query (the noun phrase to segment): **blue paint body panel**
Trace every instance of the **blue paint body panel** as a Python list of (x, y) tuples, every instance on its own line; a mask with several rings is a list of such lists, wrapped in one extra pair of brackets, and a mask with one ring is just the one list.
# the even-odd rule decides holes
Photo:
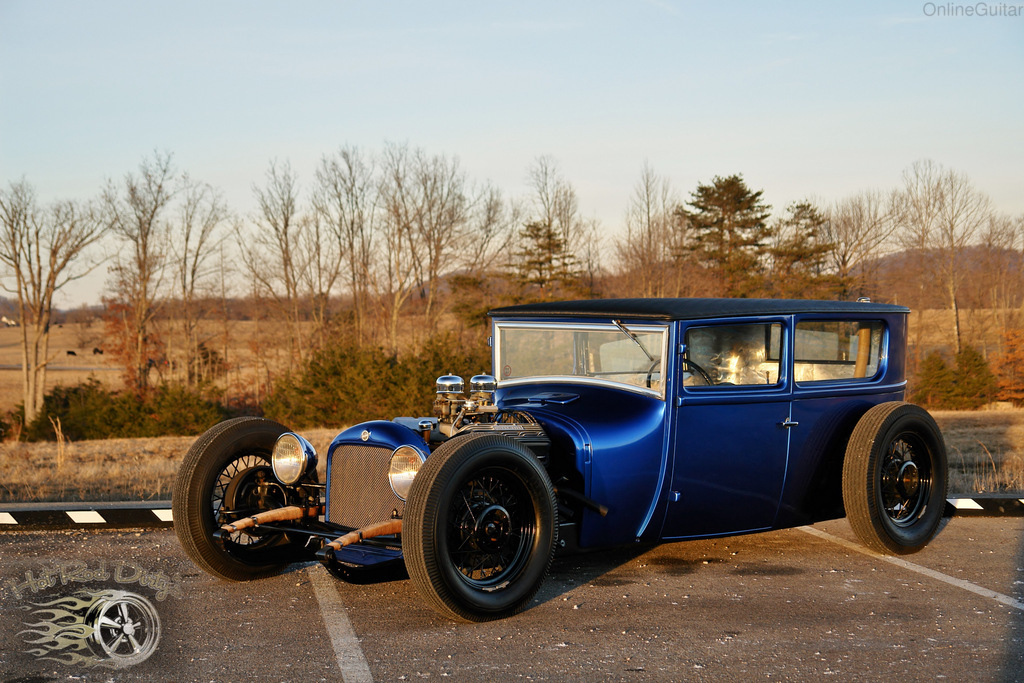
[[(390, 421), (371, 421), (356, 425), (345, 430), (336, 436), (332, 441), (328, 450), (329, 459), (337, 447), (344, 444), (379, 446), (389, 448), (393, 450), (403, 445), (412, 445), (422, 452), (429, 453), (429, 449), (419, 433), (403, 425)], [(367, 438), (363, 438), (363, 433), (367, 433)]]
[[(636, 393), (603, 387), (574, 384), (554, 384), (546, 382), (539, 385), (521, 385), (496, 392), (498, 406), (529, 412), (543, 425), (560, 457), (572, 459), (585, 484), (585, 495), (609, 508), (608, 516), (602, 517), (590, 510), (585, 511), (579, 542), (581, 547), (624, 543), (634, 540), (651, 514), (665, 473), (668, 438), (665, 401)], [(551, 393), (557, 397), (555, 403), (545, 399)]]

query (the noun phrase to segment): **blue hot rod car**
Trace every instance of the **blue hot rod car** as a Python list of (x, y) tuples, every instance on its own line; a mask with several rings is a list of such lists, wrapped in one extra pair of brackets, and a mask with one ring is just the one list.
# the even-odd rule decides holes
[(467, 388), (458, 376), (439, 377), (433, 416), (366, 422), (340, 432), (327, 449), (326, 482), (317, 481), (317, 455), (306, 439), (267, 419), (240, 418), (216, 425), (196, 441), (180, 468), (173, 496), (174, 525), (185, 551), (200, 566), (217, 576), (238, 581), (267, 575), (313, 555), (338, 577), (355, 580), (403, 563), (414, 585), (432, 607), (450, 617), (475, 621), (505, 617), (524, 609), (539, 589), (555, 551), (755, 532), (846, 516), (861, 541), (879, 552), (903, 554), (921, 549), (937, 532), (946, 499), (946, 447), (929, 413), (903, 401), (907, 308), (866, 302), (701, 299), (628, 299), (538, 303), (491, 310), (494, 375), (474, 375)]

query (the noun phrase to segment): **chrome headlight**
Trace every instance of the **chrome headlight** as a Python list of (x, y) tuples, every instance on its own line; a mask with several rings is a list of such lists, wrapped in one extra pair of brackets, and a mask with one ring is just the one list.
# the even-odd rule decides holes
[(391, 456), (388, 478), (393, 491), (401, 500), (405, 501), (407, 497), (413, 481), (425, 458), (415, 447), (405, 445), (396, 449)]
[(277, 439), (272, 454), (272, 466), (275, 477), (284, 485), (295, 485), (308, 471), (316, 466), (317, 456), (313, 446), (305, 439), (295, 433), (285, 433)]

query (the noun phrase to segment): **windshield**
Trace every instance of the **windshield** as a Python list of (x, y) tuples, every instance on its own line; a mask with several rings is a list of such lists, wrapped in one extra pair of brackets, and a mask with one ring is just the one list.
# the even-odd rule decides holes
[(607, 324), (573, 325), (497, 323), (496, 369), (503, 384), (537, 378), (545, 378), (613, 384), (662, 396), (663, 392), (665, 347), (667, 342), (667, 328), (662, 326)]

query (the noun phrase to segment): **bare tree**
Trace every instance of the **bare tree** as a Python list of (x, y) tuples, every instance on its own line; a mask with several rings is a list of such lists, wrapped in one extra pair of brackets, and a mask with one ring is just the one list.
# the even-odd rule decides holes
[(316, 184), (313, 196), (314, 209), (329, 227), (339, 245), (352, 302), (356, 339), (363, 339), (368, 305), (368, 289), (373, 261), (374, 235), (376, 224), (376, 192), (373, 163), (364, 159), (357, 149), (343, 146), (333, 157), (324, 156), (316, 172)]
[(466, 194), (465, 174), (460, 170), (458, 160), (439, 156), (427, 157), (421, 150), (414, 153), (412, 172), (418, 206), (413, 215), (414, 231), (417, 247), (413, 252), (415, 259), (418, 284), (426, 299), (425, 315), (429, 329), (433, 329), (436, 323), (433, 310), (442, 269), (446, 266), (450, 267), (452, 255), (464, 234), (470, 215), (470, 202)]
[(303, 341), (299, 325), (301, 317), (300, 296), (300, 278), (304, 267), (300, 232), (302, 228), (299, 215), (297, 179), (288, 162), (282, 164), (272, 161), (267, 172), (265, 186), (252, 185), (259, 209), (254, 217), (255, 229), (248, 235), (239, 235), (243, 261), (256, 286), (271, 299), (285, 320), (288, 346), (288, 369), (303, 357)]
[(35, 420), (43, 404), (49, 355), (49, 340), (54, 295), (70, 283), (86, 275), (97, 265), (85, 258), (85, 251), (103, 236), (107, 227), (93, 208), (68, 201), (57, 202), (45, 211), (38, 207), (34, 189), (24, 181), (10, 184), (8, 191), (0, 190), (0, 261), (9, 272), (3, 288), (16, 294), (21, 335), (23, 396), (26, 424)]
[(205, 313), (200, 307), (200, 298), (208, 296), (216, 285), (214, 280), (217, 270), (212, 263), (219, 241), (218, 229), (228, 217), (227, 209), (220, 194), (207, 184), (194, 181), (187, 174), (182, 178), (181, 197), (171, 247), (176, 260), (176, 283), (181, 302), (181, 321), (185, 350), (185, 380), (187, 386), (204, 378), (206, 370), (204, 355), (200, 348), (203, 343), (198, 334), (198, 326)]
[(675, 229), (674, 211), (679, 202), (667, 178), (659, 177), (645, 161), (639, 181), (635, 184), (625, 216), (626, 235), (615, 243), (615, 251), (618, 257), (620, 271), (631, 281), (629, 289), (638, 295), (648, 297), (678, 296), (680, 288), (679, 276), (681, 271), (674, 266), (674, 255), (678, 252), (677, 233)]
[(459, 265), (470, 274), (482, 276), (495, 269), (501, 260), (506, 259), (515, 234), (515, 227), (521, 222), (523, 209), (513, 202), (505, 202), (500, 189), (488, 184), (475, 192), (464, 240), (454, 257)]
[(992, 215), (989, 198), (974, 188), (967, 176), (945, 169), (930, 161), (918, 161), (904, 172), (904, 187), (897, 197), (897, 218), (905, 244), (922, 251), (931, 262), (949, 307), (953, 313), (953, 334), (957, 354), (962, 350), (962, 336), (959, 300), (963, 277), (963, 255)]
[(299, 274), (299, 280), (305, 293), (309, 298), (311, 315), (314, 325), (314, 334), (318, 348), (323, 348), (328, 320), (331, 294), (334, 290), (341, 275), (342, 263), (339, 241), (334, 238), (333, 232), (320, 213), (314, 210), (302, 219), (302, 229), (300, 233), (300, 247), (304, 256), (303, 260), (304, 266)]
[(137, 174), (126, 174), (120, 185), (109, 181), (103, 195), (112, 230), (122, 243), (115, 256), (112, 267), (114, 299), (120, 304), (122, 315), (120, 323), (129, 384), (140, 394), (148, 391), (151, 352), (156, 343), (152, 328), (154, 317), (158, 311), (162, 284), (169, 251), (167, 223), (164, 214), (175, 193), (173, 186), (174, 175), (171, 154), (155, 152), (152, 159), (146, 159), (140, 165)]
[(876, 280), (869, 271), (872, 264), (888, 249), (895, 229), (891, 198), (881, 191), (868, 190), (836, 202), (827, 212), (824, 235), (825, 241), (831, 245), (830, 255), (834, 271), (841, 287), (840, 298), (851, 299), (864, 294), (868, 284)]
[(401, 310), (414, 292), (416, 270), (420, 258), (415, 233), (419, 203), (418, 190), (411, 168), (410, 153), (405, 146), (389, 145), (384, 151), (382, 159), (382, 175), (379, 186), (381, 217), (378, 233), (380, 241), (379, 265), (373, 278), (391, 352), (397, 356), (399, 350), (398, 337)]
[(975, 286), (977, 290), (976, 306), (993, 311), (999, 334), (1004, 335), (1009, 328), (1021, 326), (1024, 303), (1024, 274), (1021, 269), (1024, 259), (1024, 216), (1014, 219), (1009, 216), (993, 213), (981, 236), (982, 262), (976, 267)]

